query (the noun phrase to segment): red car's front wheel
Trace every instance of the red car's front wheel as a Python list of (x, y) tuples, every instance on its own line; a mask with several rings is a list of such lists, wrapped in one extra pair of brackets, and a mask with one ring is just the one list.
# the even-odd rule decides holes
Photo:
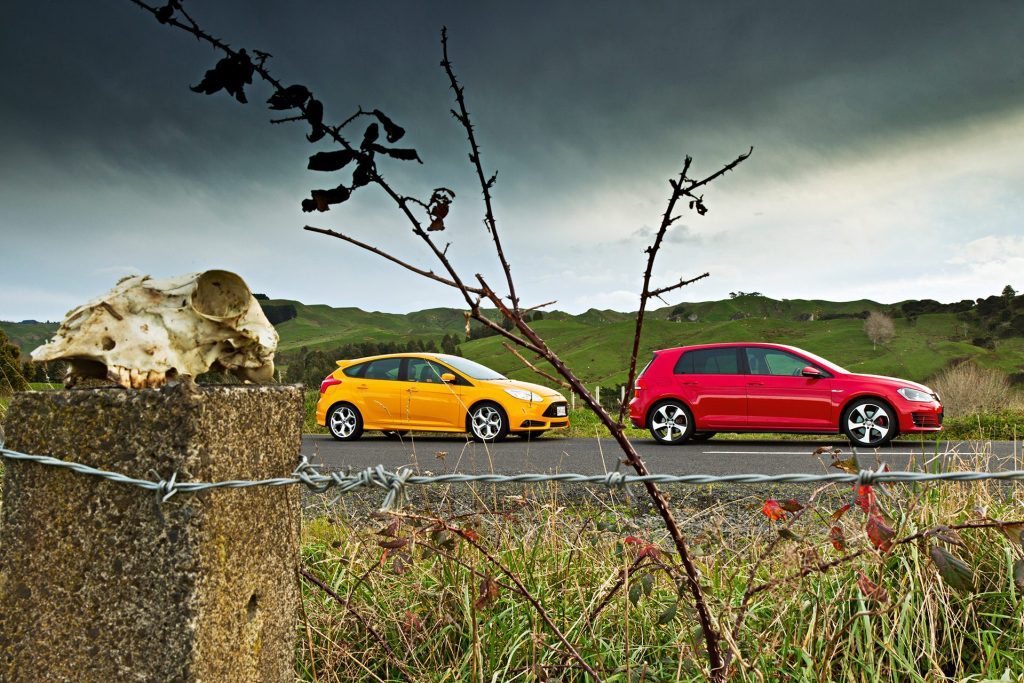
[(892, 408), (882, 401), (875, 399), (862, 399), (851, 403), (844, 412), (841, 424), (843, 431), (850, 440), (853, 445), (873, 448), (883, 446), (890, 442), (898, 433), (898, 422)]

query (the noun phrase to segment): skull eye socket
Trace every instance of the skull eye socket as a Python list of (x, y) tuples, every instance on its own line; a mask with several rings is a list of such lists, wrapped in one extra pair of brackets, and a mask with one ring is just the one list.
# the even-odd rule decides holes
[(110, 351), (114, 349), (117, 343), (110, 337), (104, 337), (101, 342), (102, 349), (105, 351)]

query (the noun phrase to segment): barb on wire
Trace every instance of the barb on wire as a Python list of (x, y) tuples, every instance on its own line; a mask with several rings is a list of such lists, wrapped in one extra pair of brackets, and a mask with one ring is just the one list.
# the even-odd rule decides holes
[(866, 486), (875, 483), (914, 483), (944, 481), (959, 482), (989, 480), (1015, 481), (1024, 480), (1024, 470), (927, 472), (869, 470), (852, 473), (807, 474), (803, 473), (765, 474), (750, 473), (726, 475), (692, 474), (683, 475), (665, 474), (632, 475), (616, 471), (605, 474), (587, 475), (576, 473), (467, 474), (457, 473), (429, 475), (414, 475), (412, 468), (404, 467), (392, 472), (379, 465), (354, 472), (336, 471), (320, 472), (304, 455), (290, 476), (257, 480), (228, 480), (216, 482), (178, 482), (176, 472), (169, 479), (145, 480), (48, 456), (26, 454), (0, 447), (0, 456), (13, 460), (34, 462), (43, 465), (65, 468), (74, 472), (154, 491), (163, 503), (178, 493), (197, 493), (215, 489), (271, 486), (304, 485), (314, 492), (322, 493), (337, 487), (340, 496), (361, 487), (377, 487), (386, 491), (381, 508), (387, 510), (399, 506), (407, 486), (418, 485), (483, 483), (489, 484), (558, 482), (602, 485), (612, 488), (620, 488), (633, 483), (677, 484), (703, 485), (708, 484), (854, 483)]

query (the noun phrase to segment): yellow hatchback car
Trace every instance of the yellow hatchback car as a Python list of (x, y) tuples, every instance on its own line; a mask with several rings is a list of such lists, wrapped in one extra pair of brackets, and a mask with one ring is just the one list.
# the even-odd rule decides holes
[(407, 431), (468, 432), (475, 441), (501, 441), (508, 435), (535, 438), (547, 430), (568, 427), (567, 399), (558, 392), (536, 384), (510, 379), (482, 365), (461, 357), (445, 354), (423, 353), (419, 354), (394, 354), (338, 361), (339, 368), (322, 382), (316, 410), (317, 423), (328, 428), (334, 438), (342, 441), (358, 439), (365, 430), (381, 430), (390, 436)]

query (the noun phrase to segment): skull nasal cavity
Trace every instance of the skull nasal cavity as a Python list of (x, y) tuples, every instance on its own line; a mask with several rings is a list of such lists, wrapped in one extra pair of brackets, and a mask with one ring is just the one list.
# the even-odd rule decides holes
[(116, 343), (112, 338), (108, 337), (103, 337), (101, 344), (103, 351), (110, 351), (114, 349), (116, 345)]

